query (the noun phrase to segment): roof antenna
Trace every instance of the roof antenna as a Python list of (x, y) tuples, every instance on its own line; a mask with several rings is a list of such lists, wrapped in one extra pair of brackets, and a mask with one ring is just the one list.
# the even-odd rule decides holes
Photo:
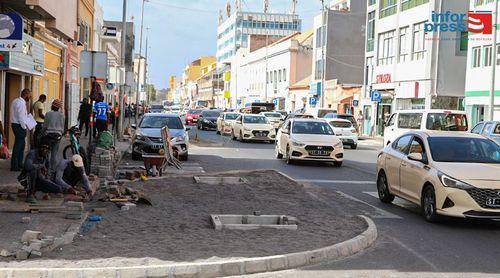
[(295, 15), (296, 13), (296, 8), (298, 1), (299, 0), (292, 0), (292, 14)]

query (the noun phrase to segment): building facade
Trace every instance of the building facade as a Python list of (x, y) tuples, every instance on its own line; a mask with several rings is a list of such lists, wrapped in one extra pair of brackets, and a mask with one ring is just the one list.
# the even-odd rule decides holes
[[(435, 13), (451, 13), (466, 14), (469, 7), (469, 0), (426, 0), (422, 1), (410, 0), (368, 0), (367, 4), (366, 35), (365, 85), (362, 102), (365, 119), (364, 133), (372, 135), (382, 135), (384, 123), (389, 115), (395, 111), (405, 109), (440, 109), (463, 109), (463, 103), (465, 83), (465, 74), (467, 55), (467, 32), (443, 32), (429, 28), (441, 22), (433, 22), (436, 18)], [(371, 99), (375, 90), (376, 96), (381, 95), (381, 99)]]
[[(494, 120), (500, 120), (500, 57), (497, 55), (492, 55), (493, 51), (493, 36), (488, 34), (474, 34), (469, 38), (465, 95), (465, 104), (467, 113), (471, 126), (483, 120), (489, 120), (490, 111), (491, 107), (490, 102), (490, 94), (492, 82), (492, 73), (494, 66), (496, 72), (494, 96)], [(494, 12), (495, 8), (495, 1), (470, 1), (470, 11), (490, 11)], [(497, 44), (497, 52), (500, 52), (500, 44)]]

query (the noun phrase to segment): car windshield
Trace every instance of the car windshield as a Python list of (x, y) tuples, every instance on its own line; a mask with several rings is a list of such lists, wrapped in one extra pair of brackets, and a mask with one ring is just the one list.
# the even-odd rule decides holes
[(497, 164), (500, 163), (500, 146), (491, 140), (484, 138), (451, 137), (432, 137), (428, 139), (433, 160), (439, 162), (484, 163), (493, 163)]
[(467, 119), (466, 115), (462, 114), (444, 113), (430, 113), (427, 117), (426, 128), (429, 130), (453, 131), (467, 131), (468, 129)]
[(271, 118), (280, 118), (283, 116), (279, 113), (264, 113), (265, 116)]
[(201, 114), (202, 110), (198, 109), (192, 109), (188, 111), (188, 114)]
[(352, 123), (351, 122), (335, 121), (330, 121), (330, 123), (333, 127), (340, 128), (350, 128), (352, 127)]
[(239, 115), (240, 114), (234, 113), (227, 113), (225, 117), (226, 120), (235, 120)]
[(245, 116), (243, 121), (244, 123), (253, 124), (267, 124), (268, 122), (267, 118), (263, 116)]
[(326, 135), (334, 135), (334, 133), (331, 127), (325, 122), (294, 122), (292, 130), (292, 133), (297, 134), (305, 134)]
[(321, 109), (319, 110), (318, 111), (318, 118), (323, 118), (327, 115), (332, 113), (336, 113), (336, 111), (335, 110)]
[(140, 127), (141, 128), (162, 128), (166, 126), (170, 129), (183, 129), (182, 123), (180, 119), (177, 117), (171, 117), (151, 116), (145, 116), (141, 122)]
[(212, 110), (202, 111), (202, 116), (205, 117), (216, 118), (220, 116), (220, 111)]

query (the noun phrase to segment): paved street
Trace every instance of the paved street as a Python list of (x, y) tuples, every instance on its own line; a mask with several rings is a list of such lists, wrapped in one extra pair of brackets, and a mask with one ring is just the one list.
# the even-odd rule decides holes
[(417, 207), (400, 199), (396, 199), (393, 205), (387, 205), (380, 203), (376, 195), (375, 180), (375, 163), (379, 147), (369, 141), (360, 142), (358, 150), (346, 149), (344, 165), (340, 168), (314, 163), (301, 163), (297, 165), (290, 165), (274, 158), (274, 145), (266, 143), (242, 143), (216, 134), (212, 131), (198, 131), (194, 126), (191, 131), (191, 140), (197, 135), (203, 143), (212, 142), (211, 146), (204, 144), (202, 148), (191, 144), (190, 162), (198, 162), (207, 172), (243, 169), (276, 169), (298, 180), (336, 189), (358, 204), (359, 213), (369, 216), (376, 222), (379, 233), (379, 237), (375, 245), (363, 253), (348, 259), (280, 273), (262, 274), (256, 277), (273, 277), (279, 275), (283, 277), (331, 277), (335, 275), (347, 276), (370, 275), (384, 275), (391, 276), (407, 273), (415, 277), (419, 277), (431, 275), (446, 276), (456, 273), (467, 273), (466, 277), (475, 273), (499, 273), (498, 259), (500, 252), (497, 247), (500, 234), (500, 225), (490, 222), (467, 221), (458, 219), (445, 219), (441, 224), (428, 224), (420, 215)]

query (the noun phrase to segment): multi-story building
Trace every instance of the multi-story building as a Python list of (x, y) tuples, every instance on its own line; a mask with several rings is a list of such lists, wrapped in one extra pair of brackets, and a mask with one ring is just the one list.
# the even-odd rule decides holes
[(197, 99), (198, 95), (198, 88), (197, 81), (202, 75), (202, 69), (216, 62), (216, 58), (212, 56), (203, 56), (186, 66), (182, 78), (182, 82), (180, 99), (180, 103), (184, 105), (190, 106), (194, 105), (193, 101)]
[(366, 17), (366, 0), (333, 0), (330, 5), (334, 9), (328, 9), (314, 18), (314, 43), (312, 72), (309, 98), (308, 103), (312, 106), (337, 109), (340, 113), (354, 113), (357, 108), (356, 99), (359, 103), (359, 95), (363, 82), (364, 46), (364, 28)]
[[(471, 34), (468, 44), (468, 53), (466, 79), (465, 98), (465, 103), (466, 109), (469, 119), (469, 123), (473, 126), (478, 122), (484, 120), (489, 120), (491, 106), (490, 101), (492, 81), (492, 72), (494, 67), (496, 71), (494, 97), (494, 120), (500, 120), (500, 73), (498, 69), (500, 68), (500, 57), (497, 55), (492, 55), (493, 51), (493, 36), (489, 34)], [(484, 0), (480, 1), (470, 1), (470, 11), (489, 11), (493, 12), (495, 9), (495, 1), (491, 0)], [(500, 45), (497, 41), (497, 52), (500, 52)]]
[(274, 102), (277, 109), (283, 110), (286, 109), (286, 100), (289, 95), (289, 87), (299, 81), (305, 78), (311, 74), (313, 29), (302, 34), (298, 32), (282, 39), (266, 47), (266, 45), (253, 51), (251, 46), (248, 48), (242, 48), (237, 55), (238, 61), (232, 66), (231, 70), (236, 92), (235, 97), (240, 106), (244, 107), (254, 102)]
[(223, 72), (217, 69), (217, 63), (214, 63), (202, 68), (202, 76), (197, 80), (198, 94), (197, 101), (201, 101), (202, 103), (206, 103), (205, 107), (216, 107), (217, 104), (216, 99), (217, 96), (221, 96), (224, 89)]
[[(365, 88), (362, 104), (365, 117), (364, 133), (374, 135), (382, 135), (384, 123), (389, 115), (396, 110), (425, 108), (462, 109), (462, 101), (464, 97), (466, 61), (467, 51), (467, 31), (441, 31), (440, 25), (454, 22), (447, 22), (445, 14), (466, 14), (469, 7), (469, 0), (367, 0), (366, 35)], [(381, 95), (381, 99), (374, 99), (370, 98), (374, 95)]]

